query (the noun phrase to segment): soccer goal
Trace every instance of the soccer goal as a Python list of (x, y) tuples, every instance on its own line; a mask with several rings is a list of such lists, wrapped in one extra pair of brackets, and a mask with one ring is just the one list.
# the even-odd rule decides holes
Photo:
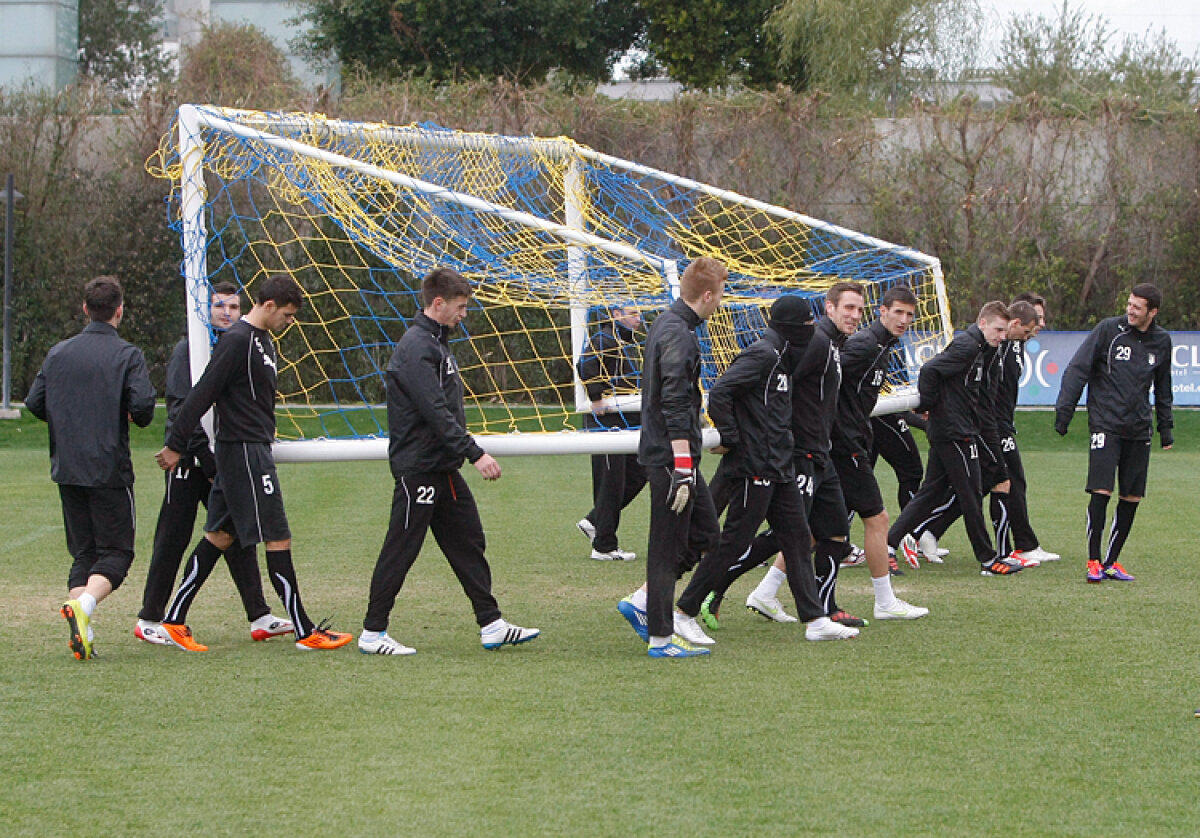
[[(782, 293), (806, 295), (820, 315), (824, 290), (843, 278), (864, 282), (872, 312), (889, 286), (907, 284), (920, 299), (916, 323), (901, 347), (879, 410), (901, 410), (915, 402), (915, 371), (951, 337), (949, 309), (939, 262), (935, 258), (724, 190), (596, 152), (566, 138), (508, 137), (455, 131), (428, 124), (402, 126), (334, 120), (316, 114), (274, 113), (185, 105), (146, 168), (171, 182), (171, 223), (181, 236), (193, 375), (206, 365), (213, 340), (207, 320), (210, 288), (227, 280), (251, 294), (258, 279), (285, 271), (305, 289), (306, 303), (294, 325), (280, 337), (278, 460), (386, 458), (385, 372), (394, 345), (419, 307), (420, 280), (435, 266), (453, 267), (471, 282), (475, 292), (468, 320), (451, 341), (467, 391), (468, 425), (491, 454), (635, 451), (637, 429), (584, 432), (580, 416), (591, 408), (575, 369), (590, 330), (611, 319), (613, 306), (636, 307), (647, 324), (678, 295), (678, 278), (691, 260), (704, 255), (721, 259), (731, 271), (725, 305), (701, 330), (706, 389), (740, 350), (761, 335), (769, 305)], [(616, 398), (617, 410), (633, 412), (639, 403), (636, 394)]]

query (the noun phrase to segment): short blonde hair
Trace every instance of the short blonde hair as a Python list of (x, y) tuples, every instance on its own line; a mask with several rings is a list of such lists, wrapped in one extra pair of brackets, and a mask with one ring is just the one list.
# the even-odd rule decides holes
[(685, 270), (680, 280), (680, 295), (686, 302), (694, 302), (699, 300), (703, 295), (705, 291), (719, 292), (726, 281), (728, 276), (728, 271), (724, 264), (718, 260), (710, 257), (698, 257)]

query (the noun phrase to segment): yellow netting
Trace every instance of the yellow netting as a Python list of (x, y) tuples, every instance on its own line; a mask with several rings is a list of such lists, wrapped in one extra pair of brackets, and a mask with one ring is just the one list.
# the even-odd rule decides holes
[(192, 277), (193, 305), (205, 309), (208, 283), (230, 281), (249, 290), (266, 273), (288, 272), (306, 289), (307, 303), (296, 325), (280, 339), (281, 438), (369, 436), (386, 430), (381, 372), (414, 311), (421, 277), (435, 266), (452, 266), (472, 282), (476, 296), (467, 329), (455, 342), (474, 432), (558, 431), (576, 428), (581, 397), (573, 369), (586, 333), (608, 317), (613, 304), (635, 305), (647, 322), (672, 300), (669, 281), (698, 256), (718, 257), (731, 269), (726, 304), (704, 332), (706, 385), (762, 330), (764, 309), (782, 292), (810, 295), (819, 311), (821, 293), (837, 280), (852, 279), (866, 283), (871, 304), (893, 283), (910, 285), (921, 300), (913, 340), (935, 344), (946, 337), (945, 297), (936, 260), (756, 202), (595, 153), (567, 139), (511, 138), (449, 131), (436, 126), (347, 123), (309, 114), (273, 114), (202, 107), (197, 130), (183, 139), (203, 145), (202, 184), (184, 182), (178, 126), (164, 137), (147, 170), (173, 182), (174, 218), (182, 232), (186, 189), (202, 187), (205, 240), (182, 242), (205, 255), (204, 277)]

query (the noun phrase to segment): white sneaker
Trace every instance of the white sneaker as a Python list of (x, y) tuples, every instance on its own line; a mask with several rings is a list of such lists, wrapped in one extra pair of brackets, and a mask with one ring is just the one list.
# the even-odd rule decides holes
[(776, 596), (769, 599), (758, 596), (757, 591), (752, 591), (745, 603), (747, 609), (775, 622), (786, 623), (792, 623), (797, 622), (797, 618), (790, 615), (786, 612)]
[(358, 638), (358, 647), (361, 653), (376, 655), (412, 655), (416, 653), (415, 648), (407, 647), (389, 636), (386, 632), (380, 632), (376, 640), (372, 641), (365, 641), (365, 632)]
[(806, 625), (805, 634), (806, 640), (815, 641), (850, 639), (858, 636), (859, 628), (845, 626), (831, 620), (824, 626), (818, 629), (811, 623)]
[(532, 628), (525, 628), (514, 625), (503, 620), (499, 620), (494, 629), (481, 629), (481, 643), (485, 649), (497, 649), (505, 645), (517, 645), (534, 639), (540, 635), (540, 630)]
[(674, 611), (674, 634), (679, 635), (692, 644), (706, 646), (715, 644), (714, 640), (705, 633), (694, 618), (678, 611)]
[(294, 626), (290, 620), (277, 617), (271, 614), (267, 614), (257, 619), (250, 624), (252, 640), (260, 641), (294, 632)]
[(577, 522), (576, 526), (585, 537), (590, 541), (594, 540), (595, 534), (595, 525), (586, 517)]
[(598, 551), (593, 549), (590, 556), (592, 560), (603, 561), (632, 561), (637, 559), (636, 553), (617, 549), (607, 552)]
[(938, 547), (937, 539), (932, 532), (927, 531), (923, 533), (918, 541), (918, 547), (920, 552), (926, 559), (929, 563), (944, 564), (943, 558), (950, 552), (946, 549)]
[(1031, 557), (1026, 553), (1021, 552), (1023, 551), (1014, 550), (1007, 559), (1007, 561), (1019, 563), (1022, 568), (1032, 568), (1040, 566), (1040, 561)]
[(883, 608), (877, 602), (874, 607), (874, 617), (878, 620), (910, 620), (917, 619), (929, 615), (929, 609), (912, 605), (906, 601), (896, 598), (891, 606)]
[(139, 619), (136, 624), (134, 631), (135, 637), (153, 645), (173, 645), (159, 622), (155, 622)]
[(896, 553), (898, 558), (903, 558), (909, 566), (915, 569), (920, 569), (920, 556), (916, 539), (910, 534), (906, 534), (903, 538)]
[(840, 563), (840, 567), (853, 567), (863, 565), (866, 561), (865, 550), (851, 543), (850, 548), (850, 552)]
[(1042, 562), (1059, 560), (1061, 558), (1059, 554), (1050, 552), (1043, 549), (1040, 545), (1032, 550), (1022, 552), (1022, 557)]

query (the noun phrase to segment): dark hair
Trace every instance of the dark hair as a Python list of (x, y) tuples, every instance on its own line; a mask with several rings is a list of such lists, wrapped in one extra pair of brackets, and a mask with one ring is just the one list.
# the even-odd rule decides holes
[(90, 319), (95, 322), (106, 322), (112, 319), (123, 302), (123, 290), (118, 280), (111, 276), (99, 276), (87, 282), (84, 288), (84, 301)]
[(711, 291), (715, 294), (722, 288), (728, 277), (728, 270), (723, 263), (713, 257), (699, 257), (689, 264), (682, 275), (680, 281), (680, 296), (687, 302), (695, 302), (699, 300), (705, 291)]
[(1159, 310), (1162, 300), (1162, 292), (1158, 287), (1150, 283), (1141, 283), (1132, 287), (1131, 294), (1146, 301), (1149, 310)]
[(1003, 301), (994, 300), (984, 304), (979, 313), (977, 320), (1000, 318), (1007, 320), (1011, 319), (1007, 305)]
[(1045, 309), (1045, 297), (1030, 291), (1026, 291), (1019, 294), (1014, 298), (1013, 302), (1027, 302), (1035, 306), (1041, 306)]
[(298, 309), (303, 305), (304, 299), (303, 291), (297, 282), (289, 276), (278, 274), (269, 276), (257, 284), (255, 291), (255, 303), (261, 305), (272, 301), (280, 308), (290, 305), (295, 305)]
[(1036, 309), (1032, 303), (1026, 300), (1016, 300), (1008, 306), (1009, 320), (1017, 320), (1024, 325), (1036, 324), (1040, 319)]
[(902, 285), (897, 285), (888, 289), (884, 294), (881, 301), (881, 306), (885, 308), (889, 308), (896, 303), (909, 304), (907, 305), (918, 306), (918, 299), (914, 293), (908, 286)]
[(842, 295), (848, 292), (852, 292), (858, 295), (865, 300), (866, 295), (862, 285), (854, 281), (840, 281), (828, 289), (825, 296), (825, 302), (836, 307), (839, 302)]
[(234, 283), (227, 281), (222, 281), (212, 285), (212, 295), (238, 295), (238, 288)]
[(456, 271), (450, 268), (440, 267), (433, 270), (422, 280), (421, 289), (423, 304), (430, 307), (438, 296), (447, 301), (463, 297), (470, 298), (473, 292), (470, 283)]

